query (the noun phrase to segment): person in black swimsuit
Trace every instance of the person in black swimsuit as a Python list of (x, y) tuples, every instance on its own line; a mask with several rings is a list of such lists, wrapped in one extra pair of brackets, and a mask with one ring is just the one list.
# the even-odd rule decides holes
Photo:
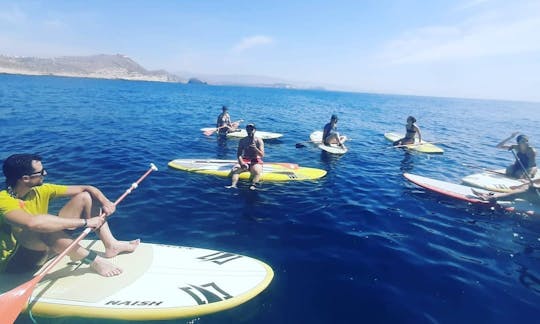
[(517, 144), (510, 145), (506, 145), (506, 142), (510, 140), (520, 133), (515, 131), (512, 135), (501, 142), (495, 147), (510, 150), (515, 150), (517, 158), (513, 164), (507, 167), (506, 171), (506, 175), (510, 177), (519, 179), (522, 178), (534, 178), (537, 172), (536, 159), (536, 152), (534, 148), (529, 145), (528, 137), (525, 135), (520, 135), (516, 137)]
[(406, 133), (405, 137), (393, 142), (393, 145), (396, 146), (411, 144), (415, 144), (415, 136), (418, 135), (419, 140), (419, 144), (422, 140), (421, 137), (421, 133), (419, 127), (415, 124), (416, 120), (413, 116), (409, 116), (407, 119), (406, 129)]

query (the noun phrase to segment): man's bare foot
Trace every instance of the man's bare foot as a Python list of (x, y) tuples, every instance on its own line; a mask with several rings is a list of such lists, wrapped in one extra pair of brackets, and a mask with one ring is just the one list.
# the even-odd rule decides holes
[(105, 257), (107, 258), (111, 258), (119, 254), (124, 253), (130, 253), (134, 251), (138, 246), (140, 242), (140, 238), (136, 240), (128, 241), (117, 241), (108, 246), (106, 246)]
[(103, 257), (97, 256), (96, 259), (89, 265), (100, 275), (106, 277), (111, 277), (119, 275), (122, 273), (122, 269), (104, 259)]

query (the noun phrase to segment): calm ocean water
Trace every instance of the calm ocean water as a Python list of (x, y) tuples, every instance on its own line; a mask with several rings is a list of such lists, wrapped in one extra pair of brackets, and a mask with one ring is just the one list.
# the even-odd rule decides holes
[[(0, 134), (5, 142), (0, 147), (0, 160), (16, 152), (39, 152), (49, 173), (47, 182), (96, 185), (114, 200), (153, 163), (160, 168), (120, 205), (110, 223), (119, 239), (139, 238), (147, 242), (202, 247), (250, 255), (271, 265), (276, 275), (268, 289), (251, 301), (232, 310), (178, 323), (497, 323), (535, 322), (540, 314), (540, 220), (473, 207), (428, 193), (411, 185), (400, 175), (405, 171), (456, 182), (463, 176), (488, 168), (502, 168), (513, 161), (511, 153), (493, 147), (516, 130), (528, 135), (533, 146), (540, 147), (540, 104), (529, 103), (235, 87), (223, 87), (67, 78), (0, 75)], [(235, 158), (237, 141), (218, 142), (215, 137), (205, 138), (199, 129), (213, 125), (222, 105), (228, 105), (232, 118), (257, 123), (258, 129), (286, 134), (281, 140), (266, 143), (266, 161), (292, 162), (329, 171), (327, 176), (316, 182), (264, 183), (260, 191), (224, 189), (230, 180), (167, 169), (167, 162), (176, 158)], [(403, 132), (406, 116), (415, 115), (425, 139), (437, 142), (445, 149), (444, 155), (412, 154), (389, 147), (382, 134), (390, 131)], [(313, 130), (321, 129), (333, 113), (340, 115), (339, 130), (351, 138), (348, 154), (340, 157), (327, 155), (312, 147), (295, 148), (297, 142), (306, 141)], [(37, 320), (41, 323), (104, 323), (96, 319)], [(24, 316), (18, 322), (27, 323)]]

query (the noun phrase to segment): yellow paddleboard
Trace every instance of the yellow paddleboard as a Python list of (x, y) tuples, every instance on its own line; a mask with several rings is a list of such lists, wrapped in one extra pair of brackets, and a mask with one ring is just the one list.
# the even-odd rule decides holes
[[(408, 149), (424, 153), (433, 154), (440, 154), (445, 153), (443, 149), (429, 142), (421, 141), (423, 142), (419, 143), (418, 142), (416, 138), (414, 144), (411, 144), (404, 146)], [(392, 142), (396, 141), (404, 137), (404, 136), (400, 135), (396, 133), (385, 133), (384, 136), (386, 139)]]
[[(263, 162), (263, 174), (261, 180), (266, 181), (289, 181), (312, 180), (320, 178), (326, 175), (326, 171), (321, 169), (301, 167), (296, 164), (288, 163), (281, 163)], [(228, 177), (232, 168), (237, 162), (236, 160), (216, 160), (194, 159), (177, 159), (169, 162), (168, 166), (172, 168), (185, 171), (219, 176), (224, 177)], [(240, 174), (240, 179), (250, 179), (250, 172), (245, 172)]]

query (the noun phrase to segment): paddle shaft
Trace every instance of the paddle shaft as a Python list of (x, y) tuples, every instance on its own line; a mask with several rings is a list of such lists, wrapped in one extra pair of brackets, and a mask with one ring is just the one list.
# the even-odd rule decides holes
[[(0, 296), (0, 304), (4, 307), (9, 307), (9, 301), (15, 300), (19, 304), (19, 308), (16, 313), (12, 312), (8, 314), (2, 313), (2, 319), (0, 319), (0, 324), (9, 323), (13, 323), (16, 319), (22, 308), (27, 301), (35, 286), (59, 261), (74, 247), (92, 231), (92, 228), (87, 227), (71, 244), (44, 268), (31, 280), (1, 295)], [(155, 165), (151, 163), (151, 168), (134, 183), (113, 203), (116, 207), (125, 197), (138, 187), (139, 183), (143, 181), (151, 172), (157, 170)], [(101, 213), (99, 217), (105, 217), (105, 213)], [(24, 301), (19, 299), (24, 298)]]
[(503, 175), (507, 174), (503, 171), (503, 172), (491, 169), (486, 168), (471, 164), (465, 163), (460, 163), (464, 166), (477, 169), (482, 170), (486, 172), (496, 174)]

